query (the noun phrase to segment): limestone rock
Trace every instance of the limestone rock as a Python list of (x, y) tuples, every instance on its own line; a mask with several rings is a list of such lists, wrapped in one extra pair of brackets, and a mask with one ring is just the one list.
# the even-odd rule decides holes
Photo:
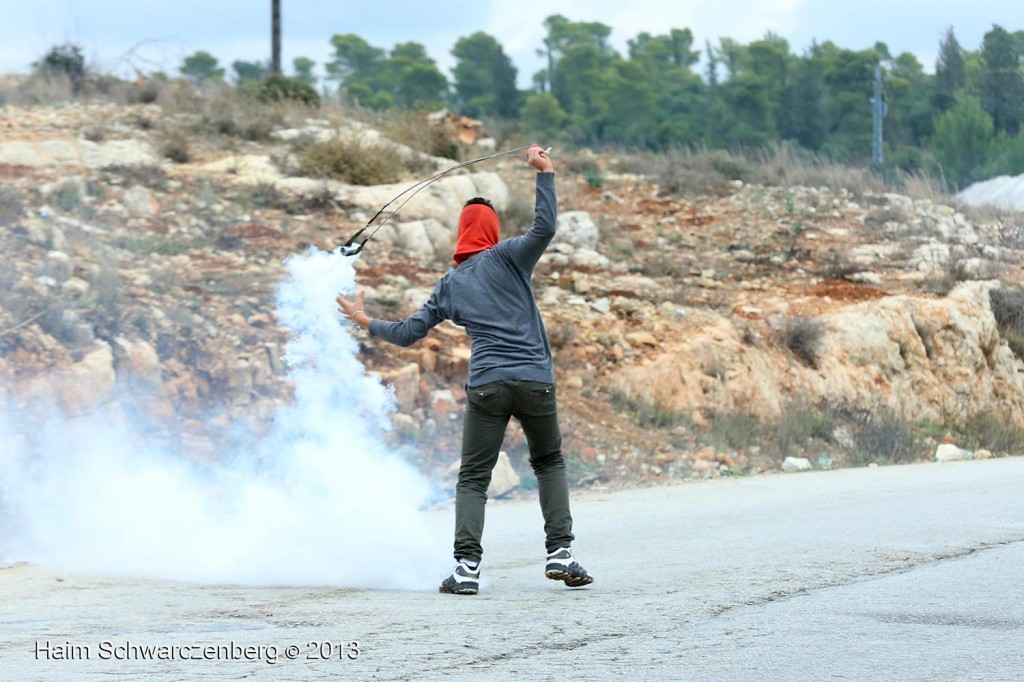
[(159, 160), (153, 149), (147, 142), (135, 139), (113, 140), (100, 143), (77, 139), (50, 139), (41, 141), (23, 140), (0, 143), (0, 163), (12, 165), (35, 167), (58, 166), (83, 166), (96, 169), (117, 166), (129, 166), (153, 164)]
[(125, 192), (123, 202), (130, 214), (137, 217), (148, 218), (156, 216), (160, 212), (160, 207), (159, 203), (148, 189), (139, 185), (135, 185)]
[[(65, 413), (72, 416), (84, 415), (113, 399), (116, 381), (116, 376), (113, 364), (113, 354), (110, 346), (106, 343), (100, 342), (95, 345), (82, 359), (57, 375), (53, 384), (56, 401)], [(46, 384), (43, 376), (41, 386)]]
[(435, 259), (450, 260), (453, 252), (453, 245), (451, 233), (440, 221), (431, 218), (423, 220), (402, 223), (394, 227), (394, 241), (395, 245), (419, 260), (431, 260)]
[(420, 391), (420, 366), (415, 363), (409, 363), (396, 371), (383, 375), (382, 379), (394, 387), (396, 401), (400, 410), (404, 412), (411, 412), (417, 407)]
[(244, 155), (232, 155), (205, 164), (201, 167), (205, 172), (230, 174), (237, 182), (245, 184), (253, 184), (274, 183), (282, 179), (283, 175), (268, 155), (246, 154)]
[(599, 238), (599, 230), (588, 212), (582, 211), (559, 212), (555, 242), (566, 242), (578, 248), (594, 250)]
[(500, 452), (495, 466), (492, 472), (492, 476), (488, 491), (488, 496), (493, 498), (504, 496), (516, 489), (520, 484), (520, 478), (514, 469), (507, 453), (503, 451)]

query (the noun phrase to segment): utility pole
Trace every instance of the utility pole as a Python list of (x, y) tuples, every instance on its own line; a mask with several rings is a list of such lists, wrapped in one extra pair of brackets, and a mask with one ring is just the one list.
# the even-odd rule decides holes
[(272, 0), (271, 23), (272, 21), (272, 49), (270, 69), (271, 74), (281, 75), (281, 23), (280, 0)]
[(882, 120), (887, 113), (887, 106), (884, 101), (882, 95), (882, 74), (881, 65), (877, 64), (875, 72), (874, 95), (872, 99), (873, 123), (873, 143), (872, 154), (873, 162), (877, 167), (881, 167), (884, 161), (883, 154), (883, 124)]

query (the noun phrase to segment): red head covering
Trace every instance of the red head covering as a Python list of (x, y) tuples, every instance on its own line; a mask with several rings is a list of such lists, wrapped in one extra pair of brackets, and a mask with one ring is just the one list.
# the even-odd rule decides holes
[(499, 240), (499, 220), (495, 212), (489, 207), (483, 204), (471, 204), (463, 209), (460, 215), (458, 223), (457, 243), (454, 255), (455, 262), (460, 264), (471, 256), (495, 246)]

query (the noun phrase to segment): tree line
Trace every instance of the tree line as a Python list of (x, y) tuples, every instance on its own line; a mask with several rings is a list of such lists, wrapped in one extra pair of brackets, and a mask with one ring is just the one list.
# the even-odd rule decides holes
[[(450, 79), (441, 72), (422, 44), (405, 41), (385, 50), (352, 33), (334, 35), (330, 41), (334, 53), (324, 66), (323, 92), (372, 109), (426, 110), (448, 106), (467, 116), (493, 121), (537, 137), (580, 145), (622, 147), (654, 151), (690, 147), (747, 151), (785, 142), (835, 161), (853, 163), (870, 162), (872, 145), (872, 99), (876, 67), (881, 67), (887, 113), (884, 120), (884, 149), (887, 167), (942, 175), (951, 185), (961, 185), (997, 174), (1024, 174), (1024, 29), (1013, 33), (995, 24), (975, 51), (960, 45), (952, 27), (941, 38), (934, 73), (929, 73), (909, 51), (894, 55), (883, 42), (861, 51), (840, 47), (830, 41), (812, 44), (801, 54), (794, 54), (786, 40), (772, 33), (745, 45), (728, 38), (697, 48), (690, 29), (671, 29), (663, 34), (640, 33), (628, 41), (625, 56), (610, 46), (611, 27), (599, 22), (576, 22), (557, 14), (544, 20), (545, 35), (539, 52), (545, 65), (525, 91), (517, 87), (518, 70), (495, 38), (481, 31), (459, 39), (450, 50), (455, 62)], [(196, 82), (225, 78), (225, 72), (210, 53), (199, 52), (184, 59), (180, 73)], [(263, 79), (269, 70), (265, 63), (237, 61), (232, 64), (236, 84)], [(315, 62), (299, 56), (293, 63), (294, 78), (313, 86)]]

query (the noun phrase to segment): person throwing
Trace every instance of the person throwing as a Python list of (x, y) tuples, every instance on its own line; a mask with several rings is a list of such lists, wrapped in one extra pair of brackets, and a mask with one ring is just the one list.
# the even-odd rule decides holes
[(456, 490), (454, 555), (457, 567), (440, 583), (440, 593), (478, 594), (487, 491), (509, 420), (514, 416), (520, 423), (529, 447), (529, 461), (535, 474), (544, 524), (546, 555), (544, 576), (573, 588), (588, 585), (594, 580), (575, 559), (570, 545), (574, 539), (565, 462), (562, 451), (551, 349), (531, 285), (532, 271), (556, 233), (557, 204), (553, 162), (536, 143), (527, 149), (527, 163), (537, 170), (534, 224), (526, 234), (499, 242), (499, 219), (490, 201), (479, 197), (468, 200), (460, 213), (453, 268), (439, 280), (427, 302), (417, 312), (400, 322), (373, 319), (364, 311), (364, 290), (349, 298), (337, 295), (338, 312), (368, 330), (371, 336), (405, 347), (425, 337), (429, 330), (446, 319), (464, 327), (472, 343), (460, 465)]

